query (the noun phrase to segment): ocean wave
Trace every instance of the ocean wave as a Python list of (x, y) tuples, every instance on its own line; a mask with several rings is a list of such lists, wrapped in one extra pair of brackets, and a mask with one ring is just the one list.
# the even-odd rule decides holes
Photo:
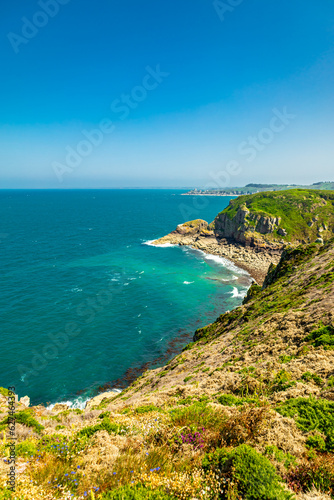
[(219, 264), (228, 269), (238, 274), (250, 274), (244, 270), (238, 267), (232, 262), (223, 257), (215, 255), (210, 254), (206, 254), (205, 259), (206, 260), (212, 261)]
[(88, 400), (92, 398), (79, 398), (81, 397), (77, 398), (72, 401), (68, 400), (69, 401), (60, 401), (49, 405), (46, 409), (48, 410), (52, 410), (56, 404), (59, 404), (66, 405), (72, 409), (84, 409)]
[(243, 298), (245, 297), (247, 292), (245, 291), (238, 292), (240, 291), (235, 287), (232, 288), (234, 289), (230, 292), (232, 296), (232, 298)]
[[(66, 405), (71, 409), (84, 409), (86, 405), (86, 403), (93, 397), (89, 397), (79, 396), (80, 397), (73, 399), (75, 400), (59, 401), (51, 404), (45, 409), (52, 410), (56, 404), (61, 404)], [(122, 391), (121, 389), (117, 389), (115, 388), (105, 392), (113, 392), (117, 394), (121, 393)]]
[(194, 283), (194, 281), (191, 282), (185, 281), (184, 280), (183, 284), (188, 284), (186, 285)]
[(177, 245), (168, 243), (162, 244), (153, 244), (154, 241), (157, 241), (155, 240), (149, 240), (142, 243), (145, 245), (150, 246), (158, 248), (175, 247), (179, 245)]

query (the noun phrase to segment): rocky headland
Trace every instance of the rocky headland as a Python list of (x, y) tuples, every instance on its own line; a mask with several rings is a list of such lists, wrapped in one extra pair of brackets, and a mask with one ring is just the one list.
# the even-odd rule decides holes
[(239, 267), (247, 270), (257, 283), (262, 284), (271, 264), (277, 264), (285, 247), (314, 242), (322, 243), (326, 239), (333, 235), (334, 227), (334, 218), (332, 212), (334, 199), (333, 192), (304, 190), (299, 189), (279, 192), (258, 193), (254, 195), (240, 197), (231, 201), (228, 207), (216, 216), (214, 221), (210, 223), (200, 219), (187, 222), (179, 225), (169, 234), (152, 242), (155, 245), (173, 244), (190, 246), (210, 254), (218, 255), (232, 261)]

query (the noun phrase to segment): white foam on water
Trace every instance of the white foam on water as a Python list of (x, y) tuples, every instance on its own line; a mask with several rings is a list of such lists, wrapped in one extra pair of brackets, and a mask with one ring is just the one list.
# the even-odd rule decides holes
[(249, 273), (246, 271), (238, 267), (232, 262), (225, 258), (220, 256), (209, 254), (203, 254), (206, 256), (204, 257), (206, 261), (212, 261), (223, 266), (224, 267), (238, 274), (248, 275)]
[(59, 404), (66, 405), (72, 409), (76, 409), (76, 408), (80, 409), (84, 409), (87, 402), (90, 398), (82, 399), (84, 398), (78, 398), (72, 401), (62, 401), (51, 404), (48, 406), (47, 407), (48, 410), (52, 410), (56, 404)]
[[(66, 405), (72, 409), (82, 409), (82, 411), (85, 407), (87, 402), (92, 398), (88, 397), (84, 397), (78, 396), (80, 397), (76, 398), (72, 401), (70, 400), (66, 401), (62, 401), (51, 404), (47, 407), (48, 410), (52, 410), (56, 404), (61, 404)], [(104, 391), (107, 392), (112, 392), (118, 394), (122, 392), (122, 391), (123, 390), (114, 388), (109, 391)]]
[(149, 240), (142, 243), (145, 245), (150, 246), (158, 248), (175, 247), (179, 245), (177, 245), (168, 243), (162, 244), (154, 244), (153, 242), (157, 240)]
[(187, 284), (186, 285), (194, 283), (194, 281), (191, 282), (185, 281), (184, 280), (183, 284)]
[(232, 294), (232, 298), (243, 298), (245, 297), (247, 292), (245, 291), (238, 292), (240, 291), (235, 287), (233, 287), (233, 289), (230, 293)]

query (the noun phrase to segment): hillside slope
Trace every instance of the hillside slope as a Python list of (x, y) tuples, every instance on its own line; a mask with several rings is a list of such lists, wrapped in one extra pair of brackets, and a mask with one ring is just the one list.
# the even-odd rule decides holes
[[(17, 424), (19, 464), (21, 473), (18, 489), (20, 499), (86, 498), (117, 499), (241, 499), (275, 500), (294, 498), (293, 490), (299, 499), (325, 498), (334, 491), (334, 239), (322, 245), (314, 244), (285, 249), (278, 265), (271, 267), (263, 286), (253, 284), (242, 306), (221, 316), (212, 324), (195, 332), (194, 342), (165, 366), (146, 373), (120, 395), (102, 394), (90, 401), (85, 411), (72, 410), (59, 406), (50, 411), (42, 407), (26, 408), (19, 406), (20, 418)], [(6, 402), (3, 396), (0, 430), (6, 430)], [(3, 485), (7, 464), (1, 465)], [(3, 453), (9, 455), (5, 440), (1, 447)], [(316, 493), (314, 487), (324, 493)]]

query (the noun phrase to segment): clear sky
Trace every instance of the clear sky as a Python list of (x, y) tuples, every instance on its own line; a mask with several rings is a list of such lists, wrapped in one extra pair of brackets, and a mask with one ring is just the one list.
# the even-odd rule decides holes
[(144, 187), (204, 187), (208, 185), (242, 185), (249, 182), (275, 182), (306, 183), (333, 179), (334, 117), (334, 1), (313, 2), (306, 0), (121, 0), (12, 0), (0, 6), (0, 63), (2, 68), (0, 83), (0, 184), (2, 188)]

